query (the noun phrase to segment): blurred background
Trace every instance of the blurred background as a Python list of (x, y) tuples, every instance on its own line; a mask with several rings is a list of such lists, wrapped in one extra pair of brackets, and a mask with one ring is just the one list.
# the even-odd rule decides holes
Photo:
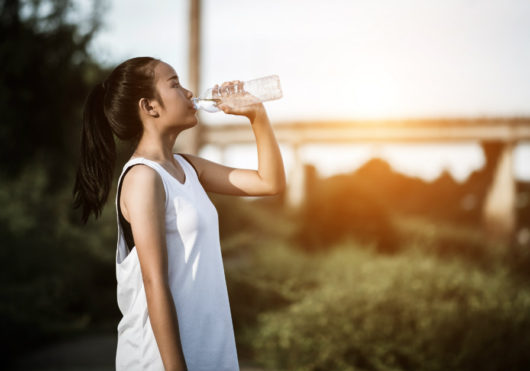
[[(79, 154), (82, 108), (88, 92), (125, 58), (146, 55), (159, 58), (173, 66), (186, 86), (197, 95), (215, 83), (279, 74), (284, 98), (265, 103), (284, 160), (288, 185), (285, 192), (275, 197), (238, 197), (209, 194), (219, 213), (221, 244), (241, 370), (530, 370), (530, 87), (530, 2), (523, 0), (446, 1), (248, 0), (163, 0), (148, 2), (136, 0), (0, 0), (0, 157), (0, 299), (1, 353), (5, 368), (19, 370), (114, 370), (117, 323), (121, 317), (116, 301), (115, 254), (117, 233), (115, 203), (116, 180), (132, 149), (117, 140), (119, 151), (114, 185), (101, 218), (82, 225), (79, 212), (72, 209), (72, 187)], [(178, 137), (175, 151), (196, 154), (229, 166), (258, 169), (255, 139), (248, 122), (238, 116), (199, 113), (200, 124)]]

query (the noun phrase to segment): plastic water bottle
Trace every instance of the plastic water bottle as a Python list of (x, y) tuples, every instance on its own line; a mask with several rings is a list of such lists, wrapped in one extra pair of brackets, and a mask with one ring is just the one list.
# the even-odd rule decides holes
[(192, 98), (194, 105), (197, 110), (201, 109), (208, 112), (217, 112), (221, 110), (216, 106), (222, 102), (233, 108), (241, 107), (257, 103), (278, 99), (282, 98), (282, 91), (278, 75), (272, 75), (236, 84), (234, 84), (224, 87), (218, 86), (213, 88), (207, 89), (203, 94), (196, 98)]

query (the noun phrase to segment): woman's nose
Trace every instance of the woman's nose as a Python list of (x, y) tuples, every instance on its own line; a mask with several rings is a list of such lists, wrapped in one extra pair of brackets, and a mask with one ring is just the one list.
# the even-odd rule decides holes
[(189, 99), (191, 99), (193, 96), (193, 92), (189, 91), (191, 90), (186, 89), (187, 92), (186, 95), (188, 98)]

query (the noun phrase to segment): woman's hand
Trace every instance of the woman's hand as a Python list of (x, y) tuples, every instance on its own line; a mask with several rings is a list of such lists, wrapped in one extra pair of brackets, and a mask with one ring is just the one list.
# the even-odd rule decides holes
[(229, 114), (246, 116), (252, 123), (258, 114), (258, 113), (265, 110), (263, 104), (254, 96), (243, 90), (243, 82), (235, 79), (234, 81), (226, 82), (219, 87), (215, 84), (213, 91), (213, 98), (220, 98), (222, 102), (217, 105), (224, 113)]

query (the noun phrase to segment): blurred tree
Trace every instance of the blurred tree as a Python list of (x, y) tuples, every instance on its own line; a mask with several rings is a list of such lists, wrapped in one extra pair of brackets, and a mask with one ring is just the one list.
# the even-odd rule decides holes
[(76, 159), (81, 123), (81, 109), (92, 81), (101, 74), (101, 70), (89, 55), (88, 45), (101, 23), (102, 4), (101, 0), (94, 0), (92, 10), (83, 18), (72, 0), (0, 0), (0, 33), (0, 111), (2, 115), (2, 124), (0, 128), (0, 176), (9, 178), (17, 176), (23, 167), (38, 159), (50, 175), (50, 192), (63, 183), (68, 172), (72, 167), (72, 159)]
[(324, 179), (314, 185), (314, 189), (299, 212), (298, 221), (299, 229), (293, 236), (293, 243), (304, 250), (313, 251), (324, 250), (335, 244), (339, 243), (345, 238), (353, 237), (364, 242), (374, 242), (376, 250), (383, 253), (395, 253), (398, 247), (398, 237), (393, 228), (388, 208), (377, 196), (370, 191), (371, 185), (358, 182), (351, 175), (341, 174)]
[[(100, 252), (115, 242), (114, 229), (105, 228), (103, 223), (89, 225), (81, 228), (71, 206), (73, 178), (79, 152), (83, 105), (89, 90), (106, 72), (91, 56), (88, 50), (89, 43), (100, 26), (104, 9), (100, 0), (93, 0), (91, 10), (80, 12), (74, 0), (0, 0), (0, 111), (2, 118), (0, 129), (0, 237), (2, 242), (0, 250), (0, 327), (2, 331), (0, 346), (4, 366), (19, 354), (55, 336), (87, 326), (100, 318), (116, 312), (113, 271), (113, 249), (105, 257)], [(107, 212), (104, 217), (108, 226), (115, 216)]]

